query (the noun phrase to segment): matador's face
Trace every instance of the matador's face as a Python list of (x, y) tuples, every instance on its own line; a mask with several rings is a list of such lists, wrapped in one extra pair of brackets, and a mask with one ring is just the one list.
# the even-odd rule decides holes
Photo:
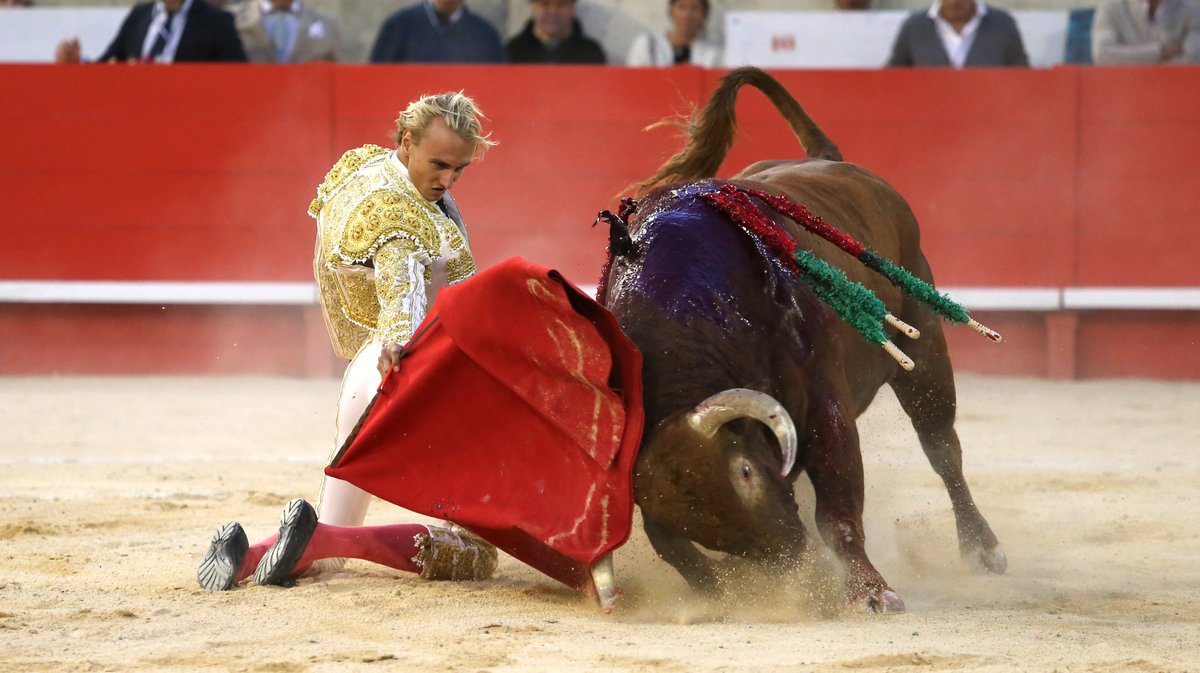
[(453, 186), (474, 158), (476, 149), (474, 144), (462, 138), (439, 117), (435, 117), (421, 134), (419, 140), (414, 141), (411, 132), (404, 132), (397, 154), (408, 169), (412, 182), (422, 197), (431, 202), (441, 199)]

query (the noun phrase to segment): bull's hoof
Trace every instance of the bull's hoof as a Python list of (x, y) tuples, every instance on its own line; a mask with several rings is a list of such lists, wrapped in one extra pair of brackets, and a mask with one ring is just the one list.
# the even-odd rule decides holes
[(902, 599), (893, 590), (884, 590), (869, 595), (866, 599), (866, 606), (873, 612), (877, 614), (898, 614), (906, 612), (906, 607)]
[(974, 550), (974, 560), (981, 567), (988, 572), (995, 574), (1005, 574), (1007, 567), (1007, 558), (1005, 553), (1001, 547), (997, 546), (991, 549), (987, 549), (981, 547)]

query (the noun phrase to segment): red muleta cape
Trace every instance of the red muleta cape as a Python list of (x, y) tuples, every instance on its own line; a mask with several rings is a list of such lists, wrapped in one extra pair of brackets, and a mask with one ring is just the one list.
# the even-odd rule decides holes
[(590, 566), (627, 540), (632, 526), (632, 471), (643, 429), (640, 352), (621, 331), (613, 315), (554, 271), (514, 257), (454, 287), (444, 288), (406, 350), (398, 371), (387, 374), (358, 429), (325, 472), (406, 509), (457, 523), (543, 573), (585, 593), (593, 591)]

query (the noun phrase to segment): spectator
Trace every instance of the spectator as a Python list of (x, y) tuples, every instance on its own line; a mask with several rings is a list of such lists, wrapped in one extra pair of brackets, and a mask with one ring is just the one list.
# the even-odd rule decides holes
[(672, 27), (664, 33), (644, 33), (634, 39), (626, 60), (628, 66), (666, 66), (682, 64), (692, 64), (704, 67), (715, 67), (721, 64), (721, 52), (720, 47), (699, 38), (710, 12), (710, 0), (669, 0), (668, 11)]
[(464, 0), (422, 0), (417, 4), (398, 11), (391, 15), (381, 27), (370, 55), (370, 61), (374, 63), (399, 62), (449, 63), (499, 63), (505, 61), (504, 49), (498, 32), (491, 24), (468, 9)]
[(309, 7), (298, 0), (244, 0), (233, 8), (237, 28), (250, 62), (281, 63), (298, 63), (317, 60), (336, 61), (340, 43), (339, 25), (336, 20)]
[(1029, 67), (1029, 62), (1020, 33), (1012, 16), (1008, 13), (975, 0), (941, 0), (935, 2), (929, 10), (911, 14), (900, 27), (887, 66), (943, 67), (1014, 66)]
[(835, 9), (848, 11), (865, 10), (869, 10), (871, 7), (871, 0), (835, 0)]
[(1070, 9), (1068, 15), (1067, 34), (1063, 62), (1067, 64), (1085, 65), (1093, 63), (1092, 52), (1091, 33), (1095, 11), (1094, 7)]
[[(161, 63), (192, 62), (247, 61), (246, 56), (231, 15), (203, 0), (156, 0), (135, 5), (126, 17), (112, 42), (98, 60), (102, 62), (133, 62), (140, 61)], [(79, 40), (74, 38), (60, 43), (56, 50), (56, 61), (60, 63), (77, 63), (81, 60)]]
[(606, 64), (606, 56), (600, 44), (585, 35), (575, 13), (576, 0), (531, 0), (532, 17), (526, 24), (523, 30), (509, 41), (506, 46), (508, 60), (513, 63), (555, 63)]
[(1200, 4), (1193, 0), (1109, 0), (1098, 7), (1092, 30), (1093, 57), (1097, 64), (1167, 64), (1200, 63)]
[(33, 5), (33, 0), (0, 0), (0, 8), (7, 7), (29, 7)]

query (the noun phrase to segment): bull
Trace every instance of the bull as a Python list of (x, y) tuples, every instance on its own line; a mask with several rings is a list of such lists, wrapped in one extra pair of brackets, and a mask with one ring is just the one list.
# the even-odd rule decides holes
[[(821, 538), (845, 566), (845, 596), (850, 603), (875, 612), (904, 612), (904, 603), (867, 557), (863, 523), (864, 477), (856, 420), (885, 383), (890, 385), (917, 434), (924, 453), (949, 492), (961, 554), (991, 572), (1004, 573), (1007, 561), (995, 535), (975, 504), (963, 474), (961, 446), (954, 427), (956, 400), (954, 379), (940, 318), (917, 300), (792, 219), (764, 207), (767, 196), (786, 197), (931, 285), (933, 276), (919, 245), (919, 224), (903, 197), (870, 170), (843, 161), (839, 151), (781, 84), (759, 69), (743, 68), (727, 74), (690, 128), (687, 145), (644, 184), (642, 198), (619, 217), (610, 216), (610, 260), (601, 279), (600, 298), (643, 353), (646, 432), (635, 467), (634, 491), (652, 547), (698, 591), (719, 589), (719, 562), (695, 546), (745, 558), (775, 573), (792, 573), (813, 558), (814, 546), (801, 519), (792, 484), (805, 473), (815, 493), (814, 519)], [(722, 188), (750, 195), (749, 202), (794, 241), (874, 293), (896, 319), (886, 327), (889, 338), (907, 330), (922, 335), (894, 359), (856, 334), (762, 238), (749, 235), (711, 202)], [(747, 84), (762, 91), (789, 123), (808, 158), (754, 163), (726, 181), (713, 178), (734, 139), (736, 95)]]

